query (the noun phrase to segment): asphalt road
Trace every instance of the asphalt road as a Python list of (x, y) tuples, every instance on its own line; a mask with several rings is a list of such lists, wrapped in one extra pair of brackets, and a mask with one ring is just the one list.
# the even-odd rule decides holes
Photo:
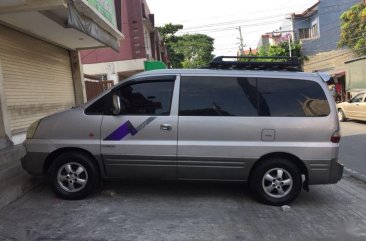
[(356, 121), (341, 122), (341, 132), (342, 136), (340, 144), (339, 158), (346, 168), (350, 169), (364, 176), (366, 181), (366, 122)]

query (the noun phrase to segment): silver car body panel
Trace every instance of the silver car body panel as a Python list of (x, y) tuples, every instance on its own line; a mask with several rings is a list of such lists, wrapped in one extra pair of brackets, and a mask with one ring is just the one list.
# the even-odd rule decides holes
[[(336, 106), (326, 85), (317, 74), (285, 72), (217, 70), (161, 70), (140, 73), (118, 84), (115, 88), (131, 81), (138, 81), (144, 78), (176, 74), (170, 116), (118, 116), (86, 115), (83, 111), (101, 97), (99, 97), (80, 107), (50, 116), (42, 119), (34, 137), (25, 141), (25, 145), (28, 153), (42, 153), (47, 155), (63, 148), (75, 148), (86, 151), (95, 157), (104, 178), (133, 178), (137, 177), (179, 179), (240, 180), (247, 180), (251, 169), (257, 160), (269, 154), (278, 153), (285, 153), (296, 157), (304, 163), (308, 172), (309, 184), (320, 184), (337, 182), (340, 178), (341, 168), (337, 162), (339, 145), (330, 141), (331, 137), (339, 128)], [(323, 117), (213, 117), (178, 116), (180, 81), (181, 76), (249, 77), (298, 79), (316, 82), (320, 84), (328, 100), (330, 108), (330, 115)], [(129, 134), (122, 140), (109, 140), (108, 136), (127, 122), (139, 133), (134, 135)], [(32, 174), (42, 174), (45, 160), (37, 163), (38, 167), (32, 167)], [(24, 158), (23, 167), (28, 170), (33, 158)], [(162, 130), (163, 125), (171, 125), (171, 131)]]

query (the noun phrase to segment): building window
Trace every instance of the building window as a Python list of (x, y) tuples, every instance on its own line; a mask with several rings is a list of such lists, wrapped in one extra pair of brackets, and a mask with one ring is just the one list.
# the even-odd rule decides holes
[(316, 38), (314, 37), (318, 37), (318, 24), (316, 23), (312, 25), (312, 29), (311, 33), (312, 31), (312, 36), (310, 37)]
[(303, 29), (299, 29), (299, 39), (308, 39), (310, 36), (309, 32), (309, 28), (301, 28)]

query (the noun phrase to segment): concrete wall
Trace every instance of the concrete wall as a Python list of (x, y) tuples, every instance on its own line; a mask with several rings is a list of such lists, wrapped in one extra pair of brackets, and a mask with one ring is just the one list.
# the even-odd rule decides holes
[(346, 82), (347, 90), (365, 90), (366, 88), (366, 57), (362, 57), (351, 61), (346, 63)]
[(321, 52), (311, 56), (308, 56), (309, 60), (304, 62), (304, 71), (307, 72), (327, 72), (331, 74), (333, 74), (346, 71), (345, 70), (345, 61), (352, 60), (350, 59), (356, 58), (354, 54), (351, 50), (347, 49), (338, 49), (329, 51), (323, 52)]

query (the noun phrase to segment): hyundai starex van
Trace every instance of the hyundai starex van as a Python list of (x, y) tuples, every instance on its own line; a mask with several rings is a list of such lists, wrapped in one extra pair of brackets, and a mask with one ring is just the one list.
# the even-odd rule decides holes
[(34, 176), (46, 176), (55, 193), (61, 198), (72, 199), (83, 198), (92, 192), (101, 179), (120, 178), (234, 181), (247, 182), (255, 198), (263, 203), (273, 205), (282, 205), (290, 203), (298, 196), (302, 188), (309, 191), (309, 185), (337, 183), (342, 178), (343, 166), (338, 161), (338, 153), (340, 136), (336, 105), (321, 75), (315, 73), (263, 70), (224, 70), (220, 69), (174, 70), (170, 69), (144, 72), (127, 79), (84, 105), (43, 118), (30, 126), (24, 143), (27, 153), (22, 160), (22, 167)]

